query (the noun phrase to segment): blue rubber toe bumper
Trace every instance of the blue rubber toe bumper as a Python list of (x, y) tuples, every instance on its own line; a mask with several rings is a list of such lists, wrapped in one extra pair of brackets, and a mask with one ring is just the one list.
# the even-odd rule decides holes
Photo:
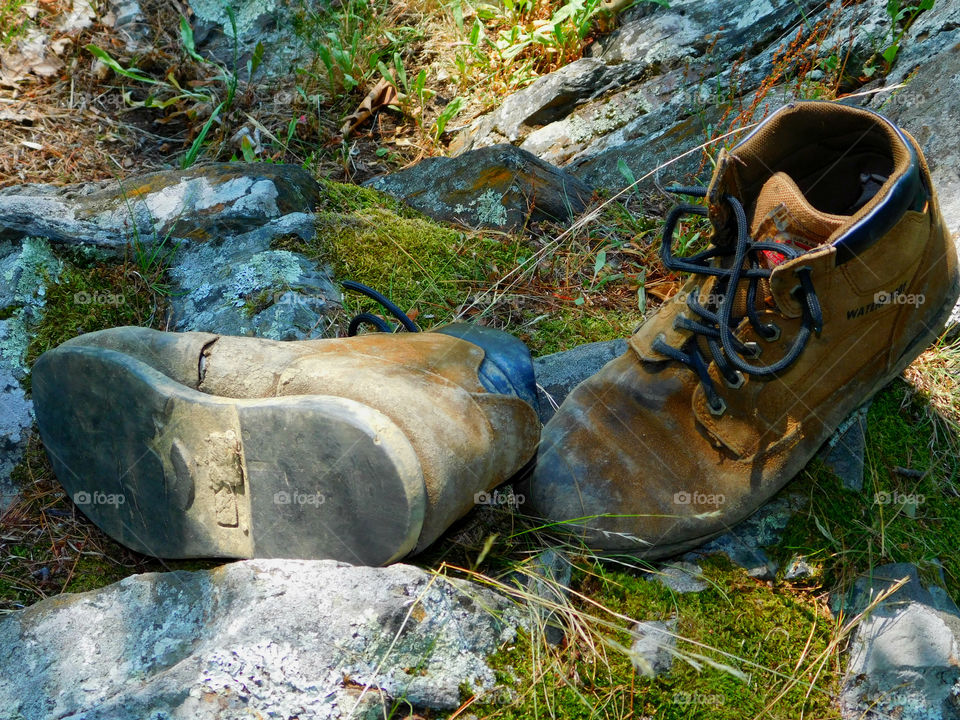
[(460, 338), (484, 349), (485, 357), (479, 369), (479, 378), (482, 385), (488, 392), (516, 396), (528, 403), (534, 410), (538, 410), (538, 399), (532, 357), (529, 349), (522, 341), (506, 332), (500, 330), (463, 323), (453, 323), (430, 331)]

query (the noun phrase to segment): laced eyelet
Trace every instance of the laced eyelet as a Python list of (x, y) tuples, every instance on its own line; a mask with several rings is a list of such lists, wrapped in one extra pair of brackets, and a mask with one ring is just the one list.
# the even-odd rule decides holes
[(722, 375), (724, 381), (727, 386), (732, 389), (738, 389), (744, 385), (745, 381), (745, 377), (743, 373), (738, 370), (735, 372), (736, 382), (732, 382), (724, 375)]
[(751, 341), (744, 343), (744, 345), (748, 352), (744, 353), (745, 356), (754, 359), (758, 358), (762, 353), (762, 349), (760, 345), (755, 342)]
[[(768, 249), (764, 244), (751, 239), (747, 214), (741, 201), (729, 194), (716, 193), (710, 200), (709, 211), (701, 205), (680, 204), (671, 209), (665, 218), (660, 253), (664, 266), (676, 272), (720, 278), (718, 287), (724, 289), (723, 298), (712, 298), (707, 307), (701, 306), (692, 292), (686, 299), (690, 311), (697, 316), (676, 321), (687, 326), (692, 335), (705, 336), (709, 346), (709, 355), (732, 375), (734, 370), (753, 377), (764, 378), (774, 376), (794, 363), (807, 345), (811, 330), (819, 334), (823, 324), (822, 309), (811, 279), (813, 268), (809, 266), (796, 270), (798, 286), (792, 291), (802, 310), (801, 327), (780, 358), (767, 365), (752, 365), (749, 358), (759, 356), (761, 343), (781, 340), (781, 329), (776, 323), (764, 323), (760, 316), (757, 293), (760, 278), (769, 278), (772, 271), (759, 269), (759, 257), (751, 250)], [(659, 353), (687, 366), (697, 374), (709, 399), (707, 403), (713, 415), (723, 415), (727, 405), (716, 393), (717, 378), (708, 369), (709, 359), (701, 343), (684, 341), (681, 347), (670, 347), (661, 334), (654, 346)], [(709, 216), (715, 229), (712, 247), (686, 259), (673, 254), (672, 245), (680, 219), (685, 215)], [(742, 318), (734, 312), (734, 301), (744, 281), (748, 283), (747, 320), (758, 335), (756, 343), (746, 343), (735, 334)], [(708, 197), (707, 188), (670, 187), (669, 192), (698, 198)], [(741, 261), (727, 266), (730, 256)]]
[(716, 416), (720, 416), (724, 414), (727, 408), (725, 401), (721, 398), (718, 397), (716, 405), (708, 401), (707, 405), (709, 410), (712, 415)]

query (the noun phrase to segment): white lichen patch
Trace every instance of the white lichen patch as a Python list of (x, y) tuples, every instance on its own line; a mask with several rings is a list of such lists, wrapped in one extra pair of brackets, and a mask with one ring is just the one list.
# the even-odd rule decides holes
[(775, 11), (769, 0), (761, 0), (757, 1), (745, 3), (741, 7), (741, 12), (738, 17), (737, 24), (737, 29), (742, 29), (753, 26), (763, 17)]
[(243, 305), (245, 298), (254, 293), (279, 287), (289, 287), (299, 282), (303, 273), (296, 254), (285, 250), (268, 250), (253, 255), (247, 264), (241, 267), (234, 273), (228, 295), (237, 306)]
[(40, 238), (25, 238), (18, 249), (6, 242), (6, 254), (0, 246), (0, 277), (3, 287), (0, 291), (0, 307), (6, 309), (13, 308), (6, 319), (0, 321), (0, 361), (17, 375), (23, 376), (27, 371), (24, 361), (30, 338), (30, 330), (40, 318), (45, 305), (45, 291), (48, 282), (57, 280), (62, 269), (62, 263), (53, 254), (47, 241)]
[(507, 210), (502, 201), (502, 197), (499, 193), (492, 189), (488, 189), (481, 194), (477, 200), (477, 218), (480, 223), (490, 225), (501, 227), (506, 225), (507, 221)]

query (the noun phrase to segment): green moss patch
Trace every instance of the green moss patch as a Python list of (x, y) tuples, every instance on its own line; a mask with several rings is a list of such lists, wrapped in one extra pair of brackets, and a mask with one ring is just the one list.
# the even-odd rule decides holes
[[(690, 658), (699, 668), (677, 657), (671, 670), (651, 680), (637, 671), (629, 657), (615, 647), (631, 647), (630, 623), (619, 618), (615, 621), (623, 630), (600, 629), (594, 638), (599, 651), (593, 654), (580, 642), (554, 650), (525, 635), (491, 659), (499, 680), (513, 699), (508, 704), (483, 706), (477, 713), (482, 717), (519, 719), (534, 717), (583, 718), (709, 718), (737, 720), (755, 716), (793, 720), (801, 715), (820, 718), (840, 717), (830, 698), (840, 680), (835, 660), (827, 650), (834, 628), (816, 599), (749, 578), (743, 571), (714, 558), (704, 563), (705, 576), (712, 586), (699, 593), (677, 594), (643, 574), (586, 562), (574, 575), (574, 589), (615, 612), (642, 621), (677, 619), (677, 652)], [(578, 610), (595, 615), (603, 615), (591, 604), (577, 601)], [(826, 661), (813, 663), (819, 655)]]
[(543, 355), (563, 351), (588, 343), (629, 337), (644, 318), (639, 312), (614, 308), (582, 308), (571, 304), (559, 308), (538, 321), (520, 336), (530, 346), (535, 355)]
[(908, 562), (916, 564), (927, 581), (945, 585), (952, 597), (960, 599), (960, 495), (956, 478), (960, 477), (960, 459), (943, 437), (936, 439), (934, 423), (921, 396), (910, 392), (908, 384), (898, 380), (876, 395), (868, 416), (864, 487), (859, 493), (844, 489), (839, 479), (822, 463), (813, 462), (791, 489), (807, 495), (807, 508), (792, 518), (776, 551), (781, 558), (801, 553), (823, 568), (823, 582), (830, 588), (845, 588), (859, 574), (888, 562)]
[(88, 267), (65, 266), (58, 282), (48, 284), (46, 290), (46, 307), (42, 318), (34, 330), (28, 350), (28, 360), (30, 364), (43, 352), (81, 334), (117, 326), (132, 325), (163, 327), (163, 309), (158, 297), (129, 266), (114, 264), (101, 264)]
[[(383, 293), (426, 328), (453, 320), (476, 294), (489, 288), (532, 254), (526, 241), (519, 237), (468, 232), (440, 225), (378, 192), (364, 188), (323, 181), (325, 200), (317, 212), (317, 234), (312, 244), (288, 238), (274, 246), (302, 252), (318, 262), (332, 266), (336, 277), (358, 281)], [(352, 313), (362, 308), (378, 312), (371, 302), (349, 296), (346, 300), (347, 313)]]
[[(598, 272), (580, 271), (580, 266), (594, 267), (593, 246), (601, 247), (637, 235), (638, 225), (615, 208), (604, 215), (607, 220), (596, 237), (590, 236), (584, 246), (569, 237), (556, 252), (536, 254), (543, 241), (515, 235), (467, 231), (439, 224), (396, 200), (371, 189), (321, 180), (323, 200), (317, 212), (317, 235), (310, 244), (292, 236), (276, 240), (273, 247), (297, 251), (333, 268), (336, 277), (359, 281), (385, 294), (426, 328), (460, 319), (502, 327), (526, 341), (535, 355), (560, 351), (585, 343), (628, 336), (643, 317), (636, 307), (636, 291), (628, 288), (633, 276), (605, 268)], [(344, 303), (347, 316), (363, 310), (381, 312), (374, 303), (349, 294)], [(575, 256), (575, 286), (560, 269), (556, 256)], [(580, 284), (594, 286), (589, 299), (582, 298)], [(603, 278), (614, 275), (614, 283), (604, 284)]]

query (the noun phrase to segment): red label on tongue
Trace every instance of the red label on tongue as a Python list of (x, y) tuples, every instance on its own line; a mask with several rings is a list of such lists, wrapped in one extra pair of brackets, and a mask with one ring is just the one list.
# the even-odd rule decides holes
[[(759, 236), (758, 240), (786, 245), (805, 251), (811, 250), (814, 245), (806, 243), (806, 238), (802, 238), (794, 233), (796, 222), (791, 213), (784, 204), (780, 203), (771, 210), (757, 228)], [(786, 260), (787, 256), (776, 251), (764, 250), (761, 251), (766, 267), (771, 268), (780, 264)]]
[[(764, 259), (766, 267), (771, 268), (780, 264), (786, 260), (787, 256), (777, 252), (764, 249), (761, 253)], [(770, 238), (773, 242), (790, 246), (805, 251), (812, 249), (813, 245), (807, 245), (799, 242), (795, 239), (786, 240), (782, 235), (776, 238)]]

